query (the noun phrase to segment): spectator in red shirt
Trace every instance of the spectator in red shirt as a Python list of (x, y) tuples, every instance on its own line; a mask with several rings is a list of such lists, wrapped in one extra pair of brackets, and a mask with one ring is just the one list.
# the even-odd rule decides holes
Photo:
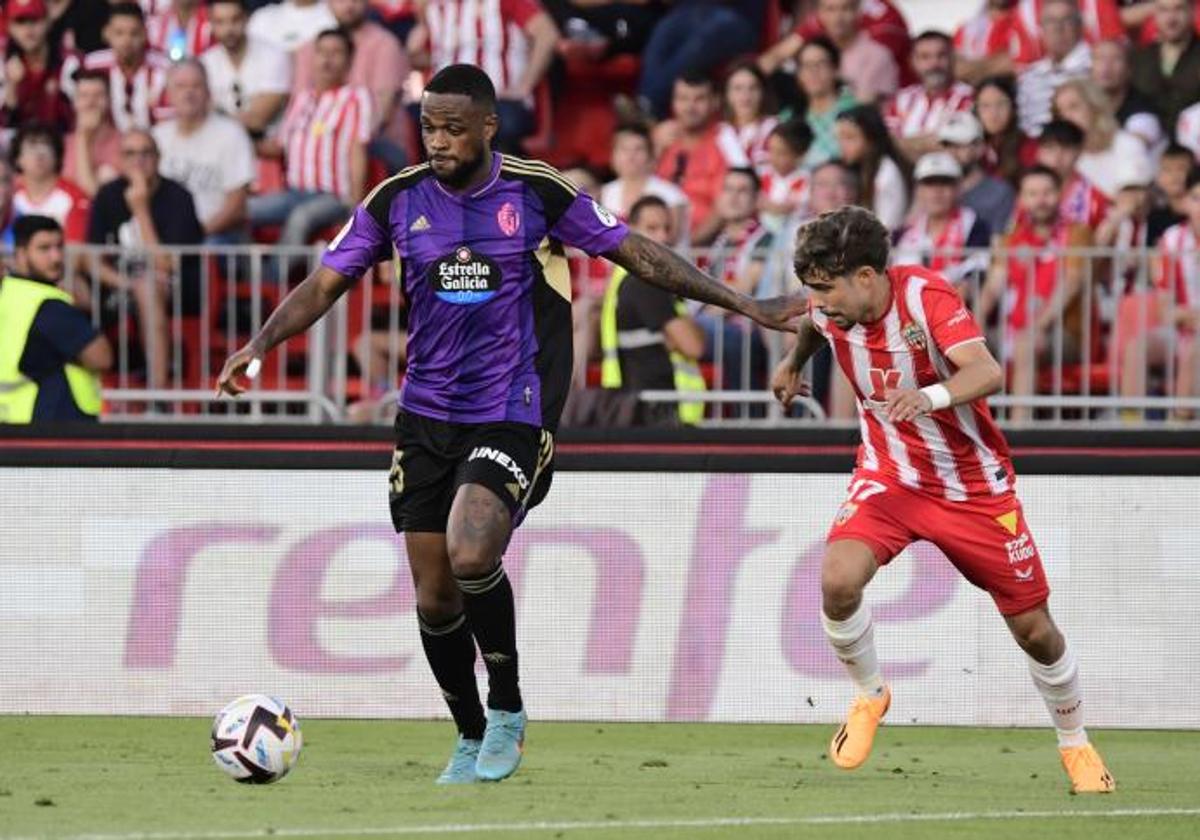
[[(911, 46), (908, 25), (902, 14), (892, 0), (862, 0), (858, 4), (858, 28), (889, 51), (899, 72), (901, 84), (910, 84), (916, 81), (910, 71), (908, 62)], [(771, 73), (785, 61), (795, 56), (802, 44), (819, 36), (832, 37), (827, 24), (819, 13), (811, 11), (807, 14), (801, 14), (795, 29), (762, 56), (760, 65), (766, 73)], [(819, 2), (807, 4), (820, 8)]]
[(152, 48), (166, 54), (172, 62), (187, 57), (196, 57), (214, 43), (207, 7), (199, 0), (173, 0), (168, 7), (160, 11), (148, 11), (147, 29), (149, 42)]
[(3, 105), (0, 115), (4, 125), (15, 127), (31, 122), (38, 122), (54, 126), (63, 132), (70, 128), (73, 116), (70, 101), (64, 89), (70, 87), (72, 77), (79, 64), (78, 57), (50, 41), (50, 21), (45, 0), (10, 0), (8, 7), (9, 36), (5, 52)]
[(1015, 187), (1018, 183), (1022, 172), (1035, 161), (1038, 144), (1022, 132), (1019, 124), (1014, 83), (1009, 77), (993, 77), (983, 81), (977, 88), (975, 104), (976, 114), (984, 131), (985, 153), (982, 164), (987, 174), (1002, 178)]
[(65, 138), (63, 169), (64, 176), (75, 183), (90, 197), (95, 195), (101, 185), (118, 177), (120, 170), (120, 135), (112, 121), (108, 84), (108, 75), (100, 71), (82, 70), (76, 76), (76, 88), (74, 101), (75, 117), (75, 130)]
[(726, 172), (730, 167), (745, 167), (750, 162), (738, 143), (718, 143), (719, 130), (716, 121), (717, 100), (715, 87), (711, 79), (701, 74), (685, 74), (675, 81), (672, 103), (673, 114), (679, 129), (679, 137), (665, 149), (661, 157), (657, 175), (680, 186), (691, 204), (690, 226), (692, 243), (704, 246), (714, 239), (723, 221), (712, 211)]
[(920, 34), (913, 42), (911, 65), (920, 82), (902, 89), (890, 101), (885, 112), (885, 120), (898, 151), (913, 163), (923, 155), (940, 149), (938, 132), (952, 114), (972, 110), (974, 91), (969, 85), (954, 80), (954, 56), (951, 39), (941, 32), (927, 31)]
[(20, 174), (12, 203), (18, 215), (42, 215), (55, 219), (63, 228), (67, 242), (82, 242), (86, 238), (90, 199), (78, 186), (60, 175), (63, 147), (62, 137), (54, 127), (31, 122), (18, 131), (12, 147), (12, 158)]
[(1077, 168), (1084, 149), (1084, 134), (1078, 126), (1065, 120), (1055, 119), (1047, 124), (1038, 142), (1037, 163), (1055, 172), (1060, 181), (1061, 206), (1060, 212), (1065, 222), (1084, 225), (1092, 230), (1097, 229), (1106, 217), (1112, 204), (1111, 199), (1100, 190)]
[(1037, 36), (1026, 30), (1015, 10), (1018, 0), (987, 0), (985, 6), (978, 14), (961, 25), (955, 32), (954, 42), (958, 60), (958, 78), (975, 85), (988, 76), (1013, 74), (1020, 66), (1036, 59), (1041, 49)]

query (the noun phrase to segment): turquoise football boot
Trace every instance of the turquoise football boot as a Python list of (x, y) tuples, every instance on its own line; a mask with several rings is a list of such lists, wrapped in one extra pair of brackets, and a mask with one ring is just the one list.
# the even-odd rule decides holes
[(488, 708), (487, 713), (487, 725), (475, 768), (476, 775), (483, 781), (499, 781), (513, 774), (521, 762), (527, 717), (525, 711), (511, 712)]
[(445, 768), (437, 780), (437, 784), (447, 785), (452, 784), (469, 784), (479, 781), (476, 774), (476, 763), (483, 743), (479, 740), (469, 740), (460, 736), (457, 741), (454, 752)]

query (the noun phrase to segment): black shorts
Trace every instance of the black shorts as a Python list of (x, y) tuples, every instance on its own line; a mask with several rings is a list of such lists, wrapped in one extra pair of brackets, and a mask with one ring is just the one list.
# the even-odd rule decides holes
[(397, 442), (389, 478), (389, 496), (392, 519), (397, 532), (445, 532), (453, 499), (460, 486), (470, 483), (485, 486), (506, 503), (513, 520), (513, 527), (519, 525), (526, 512), (544, 499), (552, 482), (554, 442), (551, 432), (522, 423), (508, 422), (465, 424), (436, 420), (400, 410), (394, 422)]

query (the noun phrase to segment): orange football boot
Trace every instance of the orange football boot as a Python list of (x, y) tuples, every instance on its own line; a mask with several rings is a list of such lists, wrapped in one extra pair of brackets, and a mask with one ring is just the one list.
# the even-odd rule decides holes
[(1109, 793), (1115, 791), (1116, 782), (1096, 750), (1090, 743), (1080, 747), (1060, 747), (1059, 751), (1063, 765), (1071, 780), (1071, 793)]
[(890, 687), (885, 686), (882, 695), (878, 697), (858, 696), (853, 702), (846, 723), (841, 726), (832, 739), (829, 752), (830, 757), (837, 766), (847, 770), (852, 770), (863, 764), (870, 755), (876, 731), (890, 705), (891, 696)]

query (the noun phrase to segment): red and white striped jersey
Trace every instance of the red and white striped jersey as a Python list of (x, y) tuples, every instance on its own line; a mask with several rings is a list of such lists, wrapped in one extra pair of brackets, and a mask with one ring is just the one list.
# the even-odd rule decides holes
[(146, 22), (148, 42), (153, 49), (160, 51), (174, 61), (190, 56), (195, 58), (214, 43), (208, 13), (208, 7), (204, 4), (197, 6), (192, 17), (186, 25), (182, 24), (176, 11), (171, 6), (159, 13), (149, 16)]
[(1105, 220), (1112, 206), (1112, 201), (1089, 180), (1082, 175), (1078, 175), (1069, 182), (1064, 184), (1060, 201), (1060, 214), (1064, 221), (1072, 223), (1085, 225), (1094, 230)]
[(954, 34), (954, 42), (956, 53), (963, 58), (970, 60), (979, 60), (993, 55), (1006, 53), (1018, 64), (1025, 64), (1037, 59), (1040, 53), (1040, 46), (1037, 36), (1027, 31), (1014, 11), (1010, 10), (994, 16), (987, 8), (961, 25)]
[(777, 117), (768, 115), (755, 122), (738, 128), (729, 122), (720, 122), (718, 130), (718, 143), (723, 145), (727, 143), (736, 143), (741, 148), (753, 167), (758, 168), (766, 165), (767, 159), (766, 147), (769, 136), (779, 123)]
[(281, 132), (287, 161), (286, 182), (291, 189), (325, 192), (347, 197), (350, 189), (351, 150), (354, 143), (367, 144), (372, 137), (371, 92), (364, 86), (345, 85), (319, 93), (311, 89), (302, 91), (294, 96), (284, 117)]
[(917, 491), (955, 501), (1002, 495), (1014, 489), (1014, 475), (1006, 442), (983, 399), (922, 415), (913, 421), (891, 422), (886, 414), (886, 391), (919, 388), (949, 379), (956, 369), (946, 354), (962, 344), (984, 340), (983, 334), (956, 291), (939, 274), (917, 266), (897, 266), (887, 270), (893, 293), (891, 306), (881, 320), (842, 330), (817, 308), (810, 306), (811, 319), (830, 344), (836, 359), (857, 394), (862, 442), (858, 452), (857, 471), (879, 473)]
[(760, 171), (760, 184), (761, 194), (774, 204), (783, 204), (789, 206), (792, 213), (805, 209), (809, 201), (810, 186), (808, 170), (798, 167), (789, 174), (780, 174), (769, 166)]
[(541, 5), (534, 0), (428, 0), (422, 15), (428, 28), (432, 73), (457, 62), (475, 65), (486, 71), (499, 92), (512, 87), (521, 81), (528, 63), (529, 45), (524, 29), (530, 19), (542, 12)]
[(954, 82), (947, 90), (931, 97), (922, 84), (917, 84), (903, 88), (889, 101), (884, 114), (889, 132), (900, 137), (910, 137), (936, 133), (951, 115), (958, 112), (970, 111), (973, 107), (974, 90), (971, 86), (961, 82)]
[(165, 99), (166, 75), (171, 62), (164, 54), (154, 50), (148, 50), (141, 65), (131, 74), (127, 76), (117, 63), (113, 50), (106, 49), (86, 54), (83, 66), (89, 70), (100, 70), (108, 73), (112, 116), (116, 126), (122, 133), (132, 128), (148, 128), (155, 123), (170, 116)]
[(1161, 256), (1161, 269), (1157, 278), (1158, 284), (1166, 291), (1172, 293), (1174, 301), (1178, 306), (1191, 308), (1200, 307), (1200, 244), (1195, 233), (1186, 221), (1166, 229), (1159, 241), (1159, 252)]
[(63, 229), (65, 242), (83, 243), (86, 239), (87, 229), (91, 206), (91, 200), (83, 190), (71, 181), (60, 177), (54, 188), (39, 201), (35, 200), (19, 179), (12, 200), (12, 208), (17, 216), (36, 215), (46, 216), (56, 220)]

